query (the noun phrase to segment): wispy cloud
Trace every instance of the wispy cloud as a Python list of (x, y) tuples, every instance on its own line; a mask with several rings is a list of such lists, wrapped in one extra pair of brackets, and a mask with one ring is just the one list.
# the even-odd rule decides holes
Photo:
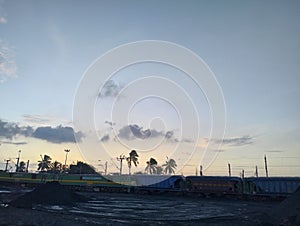
[(265, 152), (272, 153), (281, 153), (285, 151), (281, 150), (268, 150)]
[(6, 24), (7, 22), (6, 16), (4, 11), (3, 6), (4, 1), (2, 0), (0, 2), (0, 24)]
[(48, 126), (60, 124), (66, 125), (70, 125), (72, 123), (66, 120), (50, 116), (39, 115), (35, 115), (23, 114), (22, 117), (23, 121), (31, 125), (32, 126)]
[(0, 83), (3, 83), (9, 79), (18, 77), (17, 76), (17, 66), (15, 60), (15, 54), (13, 48), (11, 47), (5, 42), (1, 40), (0, 41)]
[(2, 16), (0, 16), (0, 24), (6, 24), (7, 22), (6, 18)]
[(28, 143), (23, 141), (21, 142), (7, 141), (1, 141), (2, 144), (10, 144), (19, 146), (20, 145), (24, 145)]
[(214, 140), (213, 142), (217, 143), (221, 143), (225, 145), (234, 146), (240, 146), (252, 144), (254, 141), (252, 136), (248, 135), (243, 135), (245, 136), (237, 137), (227, 138)]

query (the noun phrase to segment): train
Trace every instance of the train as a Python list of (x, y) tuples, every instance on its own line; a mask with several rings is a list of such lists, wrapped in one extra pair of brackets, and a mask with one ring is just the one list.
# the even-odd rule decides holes
[(143, 174), (125, 175), (111, 175), (103, 176), (99, 174), (75, 174), (61, 173), (57, 174), (51, 173), (36, 173), (14, 172), (8, 172), (0, 171), (0, 185), (18, 186), (27, 187), (35, 187), (50, 181), (57, 181), (62, 185), (69, 189), (80, 191), (107, 192), (126, 192), (141, 194), (155, 194), (168, 193), (185, 195), (212, 196), (260, 196), (264, 197), (269, 196), (286, 196), (293, 193), (300, 188), (300, 177), (254, 177), (244, 178), (224, 176), (193, 176), (171, 175), (147, 175)]

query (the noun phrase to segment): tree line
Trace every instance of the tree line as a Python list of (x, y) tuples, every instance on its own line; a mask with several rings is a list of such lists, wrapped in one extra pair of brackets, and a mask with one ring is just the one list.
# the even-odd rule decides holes
[[(78, 160), (76, 164), (72, 164), (67, 168), (66, 162), (63, 164), (57, 161), (52, 162), (52, 158), (48, 155), (45, 154), (39, 162), (38, 160), (38, 171), (43, 172), (48, 172), (57, 173), (66, 172), (74, 174), (93, 174), (97, 172), (94, 167), (88, 164)], [(144, 172), (140, 171), (134, 174), (159, 174), (157, 175), (166, 174), (175, 174), (175, 172), (177, 165), (175, 160), (171, 158), (171, 159), (167, 158), (166, 162), (163, 165), (159, 166), (157, 160), (151, 157), (146, 163), (146, 167)], [(123, 156), (127, 163), (129, 174), (131, 174), (132, 165), (133, 166), (137, 167), (139, 163), (139, 156), (136, 150), (132, 150), (127, 156)], [(122, 174), (121, 170), (119, 174)], [(122, 168), (122, 161), (121, 166)]]

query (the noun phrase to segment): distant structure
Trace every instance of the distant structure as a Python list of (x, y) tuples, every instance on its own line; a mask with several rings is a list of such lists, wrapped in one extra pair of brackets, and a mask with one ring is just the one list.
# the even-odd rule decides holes
[(231, 176), (231, 166), (229, 162), (228, 164), (228, 174), (230, 178)]
[(266, 177), (268, 177), (268, 171), (267, 162), (267, 158), (265, 154), (264, 158), (265, 168)]
[(200, 167), (200, 176), (203, 176), (203, 168), (201, 164)]
[(122, 175), (122, 168), (123, 160), (127, 158), (124, 156), (126, 155), (122, 154), (118, 157), (117, 156), (117, 160), (120, 161), (120, 175)]
[(17, 159), (16, 168), (16, 172), (20, 171), (19, 170), (19, 163), (21, 151), (20, 149), (18, 152), (18, 157), (15, 159)]
[(68, 154), (70, 151), (70, 149), (65, 149), (64, 151), (66, 152), (65, 165), (65, 169), (67, 165), (67, 158)]
[(258, 168), (256, 164), (255, 169), (255, 177), (258, 177)]

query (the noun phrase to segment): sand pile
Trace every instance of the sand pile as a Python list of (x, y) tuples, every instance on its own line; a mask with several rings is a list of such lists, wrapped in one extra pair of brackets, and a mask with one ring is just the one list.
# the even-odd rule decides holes
[(16, 207), (29, 208), (36, 204), (51, 205), (73, 205), (77, 202), (80, 202), (87, 201), (86, 198), (72, 191), (70, 191), (66, 189), (61, 185), (57, 182), (49, 182), (47, 183), (42, 185), (31, 192), (25, 194), (12, 201), (10, 204), (11, 205)]
[(300, 225), (300, 186), (295, 193), (289, 197), (287, 198), (272, 210), (269, 215), (270, 215), (273, 220), (273, 222), (277, 224), (290, 225)]

